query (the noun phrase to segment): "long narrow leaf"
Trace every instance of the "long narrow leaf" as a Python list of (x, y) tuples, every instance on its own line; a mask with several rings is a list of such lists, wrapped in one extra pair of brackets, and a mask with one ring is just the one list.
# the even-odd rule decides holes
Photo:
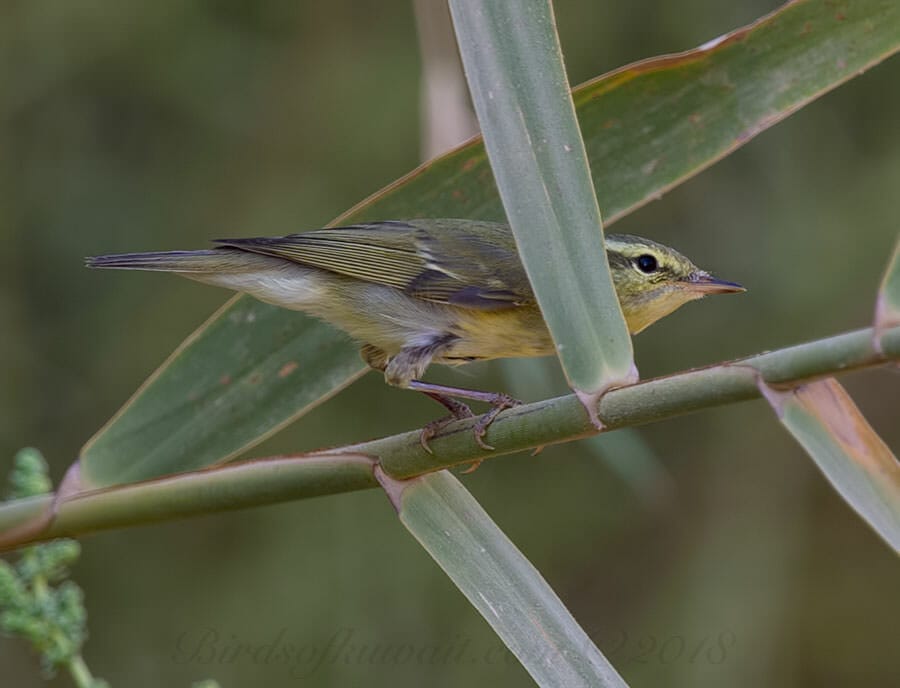
[(405, 483), (392, 480), (381, 474), (379, 478), (394, 503), (401, 521), (488, 622), (539, 685), (554, 688), (584, 686), (621, 687), (627, 685), (575, 620), (537, 570), (506, 536), (473, 497), (451, 473), (440, 471)]
[[(707, 167), (809, 101), (897, 51), (900, 46), (900, 3), (877, 0), (855, 0), (851, 11), (841, 12), (818, 0), (797, 0), (762, 20), (702, 48), (625, 67), (579, 88), (573, 93), (602, 206), (609, 223)], [(362, 374), (362, 366), (352, 348), (324, 325), (303, 321), (304, 317), (243, 298), (231, 302), (190, 338), (80, 454), (82, 480), (93, 486), (109, 485), (217, 463), (244, 451), (315, 403), (314, 395), (332, 393)], [(352, 209), (340, 222), (420, 216), (498, 219), (503, 214), (482, 145), (476, 140), (421, 168)], [(231, 338), (243, 339), (245, 356), (238, 366), (222, 365), (217, 352), (234, 351)], [(324, 383), (310, 396), (298, 382), (310, 371), (314, 360)], [(234, 394), (231, 386), (244, 372), (258, 368), (270, 371), (264, 376), (245, 375), (249, 395)], [(203, 402), (172, 411), (196, 389), (197, 379), (204, 379)], [(143, 457), (165, 442), (167, 451)], [(220, 433), (222, 419), (233, 419), (236, 431), (228, 423)], [(165, 441), (170, 434), (181, 438), (178, 443)], [(254, 322), (266, 322), (264, 328), (249, 327)], [(305, 341), (319, 343), (310, 352)], [(151, 395), (163, 404), (143, 400)], [(116, 441), (103, 438), (111, 432)]]
[(884, 277), (877, 297), (874, 324), (876, 348), (881, 348), (880, 339), (882, 334), (888, 329), (900, 324), (900, 239), (898, 239)]
[(810, 102), (900, 50), (900, 3), (880, 0), (858, 0), (837, 5), (826, 0), (791, 0), (774, 12), (749, 25), (709, 41), (696, 49), (631, 64), (584, 85), (573, 93), (593, 170), (598, 197), (607, 225), (710, 166)]
[(228, 459), (242, 448), (269, 435), (290, 419), (286, 409), (302, 414), (354, 380), (363, 367), (355, 346), (341, 333), (308, 318), (245, 298), (233, 299), (203, 327), (186, 341), (136, 394), (133, 400), (83, 448), (79, 479), (84, 489), (136, 481), (164, 474), (196, 469)]
[(525, 267), (571, 387), (589, 395), (630, 379), (634, 364), (630, 337), (617, 299), (604, 248), (600, 213), (564, 67), (550, 0), (450, 0), (450, 5), (464, 67), (495, 179)]
[(900, 552), (900, 463), (871, 427), (841, 385), (833, 377), (799, 387), (789, 392), (778, 392), (764, 385), (763, 390), (784, 425), (813, 459), (838, 492), (894, 550)]

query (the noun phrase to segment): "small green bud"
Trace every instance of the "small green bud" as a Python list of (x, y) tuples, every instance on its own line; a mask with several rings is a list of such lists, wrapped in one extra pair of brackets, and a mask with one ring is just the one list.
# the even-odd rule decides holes
[(66, 539), (60, 539), (36, 546), (28, 548), (18, 564), (19, 575), (26, 581), (32, 581), (39, 576), (44, 578), (48, 582), (53, 582), (65, 578), (68, 574), (67, 568), (77, 561), (80, 554), (80, 545), (77, 541)]
[(13, 567), (5, 561), (0, 560), (0, 609), (10, 608), (16, 608), (22, 604), (22, 601), (26, 599), (28, 594), (26, 589)]
[(23, 448), (16, 455), (14, 459), (14, 467), (10, 477), (11, 488), (9, 495), (11, 499), (23, 498), (49, 493), (52, 489), (52, 484), (49, 478), (48, 466), (41, 452), (34, 448)]

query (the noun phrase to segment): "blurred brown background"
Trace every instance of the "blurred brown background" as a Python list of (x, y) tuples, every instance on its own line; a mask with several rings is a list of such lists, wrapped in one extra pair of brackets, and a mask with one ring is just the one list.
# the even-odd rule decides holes
[[(0, 473), (6, 475), (16, 449), (32, 444), (45, 451), (57, 481), (80, 447), (182, 339), (228, 297), (220, 291), (162, 275), (91, 273), (81, 267), (84, 255), (131, 250), (202, 247), (209, 237), (277, 234), (317, 227), (418, 164), (420, 57), (411, 4), (376, 2), (101, 1), (63, 3), (31, 0), (0, 5)], [(488, 463), (464, 481), (548, 581), (633, 686), (886, 686), (900, 683), (895, 643), (900, 604), (897, 559), (837, 496), (761, 401), (678, 419), (602, 439)], [(374, 491), (91, 536), (74, 574), (86, 594), (92, 634), (84, 653), (93, 670), (116, 686), (188, 686), (192, 680), (213, 676), (225, 686), (349, 685), (386, 686), (528, 685), (529, 679), (484, 622), (400, 525), (384, 496)], [(644, 378), (866, 326), (882, 271), (897, 233), (897, 191), (900, 186), (900, 61), (894, 59), (840, 88), (669, 195), (614, 226), (672, 244), (722, 276), (748, 285), (749, 294), (691, 305), (635, 339), (638, 363)], [(635, 59), (690, 48), (776, 8), (775, 2), (557, 0), (557, 18), (573, 84)], [(438, 407), (370, 376), (252, 452), (254, 456), (336, 444), (413, 428), (440, 414)], [(434, 378), (485, 388), (513, 389), (534, 400), (561, 391), (555, 363), (514, 362), (475, 367)], [(845, 378), (848, 388), (889, 445), (900, 449), (900, 375), (879, 369)], [(34, 659), (20, 642), (0, 639), (3, 686), (43, 686)]]

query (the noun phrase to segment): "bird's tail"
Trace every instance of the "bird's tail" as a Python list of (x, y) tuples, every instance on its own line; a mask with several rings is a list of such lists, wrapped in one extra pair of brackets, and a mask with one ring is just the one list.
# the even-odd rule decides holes
[(134, 253), (108, 255), (85, 258), (86, 267), (170, 272), (192, 280), (249, 294), (267, 303), (292, 309), (318, 313), (314, 308), (321, 304), (323, 275), (316, 275), (316, 270), (280, 258), (247, 252), (235, 248), (224, 247), (205, 250)]
[(246, 262), (245, 254), (226, 249), (211, 249), (209, 250), (171, 251), (115, 254), (85, 258), (85, 266), (91, 268), (129, 269), (187, 273), (215, 273), (227, 271), (241, 265), (242, 259)]

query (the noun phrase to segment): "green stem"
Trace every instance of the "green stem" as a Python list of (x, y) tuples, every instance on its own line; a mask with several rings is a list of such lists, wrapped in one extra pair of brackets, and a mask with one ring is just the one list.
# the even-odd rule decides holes
[[(877, 366), (900, 357), (900, 327), (884, 333), (882, 340), (883, 352), (876, 351), (873, 345), (873, 329), (865, 329), (750, 357), (675, 374), (610, 391), (598, 402), (598, 414), (606, 431), (644, 424), (706, 409), (759, 397), (758, 381), (760, 377), (772, 387), (789, 387), (856, 369)], [(386, 472), (396, 478), (407, 478), (427, 472), (555, 443), (568, 441), (597, 433), (580, 402), (573, 394), (514, 408), (501, 414), (488, 430), (487, 442), (497, 449), (493, 453), (480, 450), (471, 437), (474, 421), (460, 421), (450, 426), (430, 443), (434, 455), (422, 451), (416, 432), (376, 440), (334, 451), (356, 451), (377, 457)]]
[[(86, 664), (79, 653), (64, 662), (78, 688), (94, 688), (96, 683)], [(36, 575), (32, 582), (32, 592), (35, 599), (43, 605), (47, 601), (50, 594), (50, 587), (45, 575)], [(53, 645), (58, 646), (63, 646), (67, 645), (67, 639), (61, 630), (55, 630), (51, 636)], [(34, 549), (27, 551), (26, 556), (33, 555)]]
[(94, 688), (95, 684), (95, 680), (88, 667), (79, 653), (71, 658), (68, 663), (68, 670), (74, 682), (78, 688)]
[[(549, 444), (573, 440), (596, 433), (582, 404), (573, 394), (517, 407), (501, 414), (489, 430), (487, 439), (497, 450), (485, 453), (473, 440), (473, 420), (455, 422), (431, 442), (433, 455), (422, 450), (418, 430), (313, 455), (260, 459), (101, 490), (83, 492), (62, 501), (48, 527), (41, 522), (51, 507), (53, 496), (19, 500), (0, 506), (0, 548), (11, 548), (37, 541), (107, 529), (378, 486), (372, 470), (377, 462), (390, 477), (400, 479)], [(789, 387), (856, 369), (876, 366), (900, 359), (900, 326), (882, 334), (882, 353), (873, 348), (873, 329), (860, 330), (736, 361), (688, 371), (610, 391), (600, 401), (597, 409), (607, 431), (646, 423), (759, 397), (758, 378), (773, 386)]]
[(44, 575), (38, 575), (33, 579), (32, 586), (33, 595), (35, 599), (42, 603), (46, 602), (49, 594), (49, 587)]

